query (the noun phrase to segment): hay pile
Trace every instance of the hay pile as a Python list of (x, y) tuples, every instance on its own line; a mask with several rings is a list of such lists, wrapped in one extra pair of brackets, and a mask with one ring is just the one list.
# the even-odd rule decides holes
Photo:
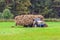
[(21, 16), (16, 16), (15, 19), (16, 25), (24, 25), (22, 26), (27, 25), (32, 25), (33, 23), (33, 19), (36, 18), (40, 17), (44, 22), (44, 17), (41, 15), (19, 15)]

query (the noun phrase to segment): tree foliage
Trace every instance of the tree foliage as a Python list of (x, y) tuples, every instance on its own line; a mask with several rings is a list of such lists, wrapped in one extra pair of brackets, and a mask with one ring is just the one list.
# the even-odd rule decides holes
[(31, 4), (29, 0), (19, 0), (15, 2), (19, 3), (18, 4), (16, 8), (17, 9), (19, 14), (24, 13), (26, 14), (29, 13), (29, 9), (28, 8)]
[(49, 17), (53, 18), (53, 17), (57, 18), (55, 17), (60, 17), (60, 10), (59, 12), (60, 6), (60, 0), (0, 0), (0, 12), (3, 12), (5, 8), (8, 8), (14, 16), (22, 14), (28, 14), (28, 13), (32, 14), (30, 13), (35, 14), (41, 14), (45, 17), (51, 18)]
[(3, 14), (2, 14), (4, 19), (9, 19), (13, 17), (13, 16), (10, 11), (9, 9), (5, 9), (3, 12)]

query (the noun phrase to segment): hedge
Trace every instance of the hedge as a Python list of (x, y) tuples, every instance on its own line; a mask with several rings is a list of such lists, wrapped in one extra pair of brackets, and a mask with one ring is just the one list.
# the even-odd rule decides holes
[[(47, 22), (60, 22), (60, 19), (43, 19)], [(14, 19), (0, 19), (0, 22), (14, 22)]]

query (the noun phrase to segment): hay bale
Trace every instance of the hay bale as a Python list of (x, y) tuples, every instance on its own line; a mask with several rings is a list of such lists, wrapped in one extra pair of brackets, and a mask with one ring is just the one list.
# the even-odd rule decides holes
[(16, 16), (15, 19), (16, 25), (21, 25), (26, 26), (26, 25), (30, 26), (28, 25), (32, 26), (33, 22), (33, 19), (36, 18), (40, 17), (42, 21), (43, 20), (44, 22), (44, 17), (41, 15), (19, 15), (21, 16)]

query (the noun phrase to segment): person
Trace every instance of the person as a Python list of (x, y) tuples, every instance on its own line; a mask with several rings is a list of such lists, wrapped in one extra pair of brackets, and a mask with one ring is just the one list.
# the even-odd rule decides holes
[(44, 23), (45, 25), (44, 21), (41, 20), (41, 18), (35, 18), (34, 20), (33, 18), (33, 23), (34, 27), (44, 27)]

